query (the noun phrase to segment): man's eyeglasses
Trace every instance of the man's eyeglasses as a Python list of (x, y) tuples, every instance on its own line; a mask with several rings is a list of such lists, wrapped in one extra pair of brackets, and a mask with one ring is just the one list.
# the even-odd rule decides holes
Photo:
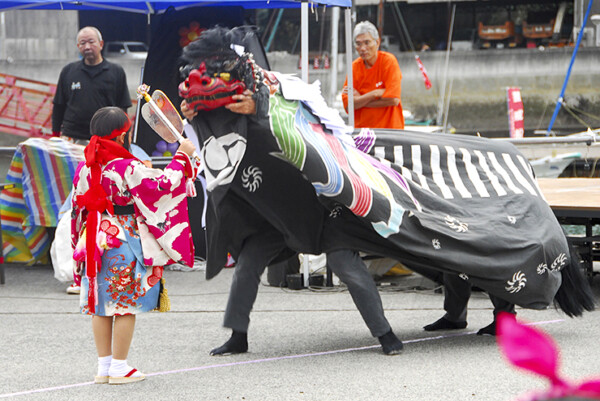
[(84, 47), (86, 44), (90, 44), (92, 46), (97, 43), (97, 41), (93, 39), (92, 39), (85, 41), (86, 40), (79, 41), (77, 45), (80, 47)]
[(355, 41), (355, 47), (358, 48), (362, 47), (363, 46), (369, 47), (373, 44), (376, 43), (372, 40), (367, 40), (363, 41)]

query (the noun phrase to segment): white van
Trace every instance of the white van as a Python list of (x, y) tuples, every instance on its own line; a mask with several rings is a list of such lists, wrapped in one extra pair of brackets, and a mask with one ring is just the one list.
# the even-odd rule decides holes
[(111, 42), (106, 42), (104, 48), (104, 53), (105, 57), (110, 58), (144, 59), (146, 59), (148, 51), (148, 48), (146, 44), (142, 42), (126, 41), (113, 41)]

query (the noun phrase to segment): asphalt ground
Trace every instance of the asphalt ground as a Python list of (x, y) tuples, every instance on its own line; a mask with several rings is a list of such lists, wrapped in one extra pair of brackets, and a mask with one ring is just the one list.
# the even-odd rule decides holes
[[(32, 400), (285, 400), (469, 400), (510, 401), (527, 392), (548, 387), (545, 380), (514, 368), (507, 363), (498, 348), (494, 337), (474, 335), (476, 331), (492, 320), (492, 306), (485, 294), (476, 292), (471, 299), (467, 328), (463, 330), (429, 333), (421, 328), (442, 316), (443, 295), (435, 291), (433, 283), (415, 274), (398, 278), (379, 286), (388, 319), (396, 334), (406, 343), (403, 352), (394, 356), (384, 356), (376, 338), (372, 338), (344, 287), (292, 290), (268, 286), (266, 273), (254, 308), (249, 334), (249, 353), (228, 356), (210, 356), (208, 352), (228, 339), (230, 332), (221, 326), (233, 269), (226, 269), (211, 281), (205, 280), (203, 271), (165, 271), (172, 309), (169, 313), (147, 313), (139, 316), (128, 362), (148, 375), (146, 381), (124, 385), (104, 385), (92, 384), (96, 368), (96, 356), (89, 317), (78, 313), (78, 296), (65, 294), (66, 284), (56, 280), (49, 265), (26, 266), (6, 264), (6, 284), (0, 286), (0, 398)], [(590, 377), (600, 378), (600, 312), (588, 312), (581, 318), (571, 319), (554, 309), (536, 311), (517, 308), (518, 317), (537, 326), (552, 336), (561, 350), (560, 372), (563, 378), (577, 382)], [(596, 294), (600, 292), (600, 276), (593, 281)]]

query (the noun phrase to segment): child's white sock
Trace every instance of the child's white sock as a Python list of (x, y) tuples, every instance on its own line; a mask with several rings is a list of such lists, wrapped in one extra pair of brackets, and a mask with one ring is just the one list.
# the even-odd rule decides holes
[(112, 358), (112, 354), (108, 356), (102, 357), (98, 357), (98, 371), (97, 376), (104, 377), (104, 376), (108, 376), (109, 369), (111, 365)]
[[(108, 373), (109, 377), (123, 377), (129, 374), (133, 369), (132, 367), (127, 364), (127, 360), (122, 360), (112, 359)], [(137, 370), (129, 377), (138, 377), (143, 376), (143, 374)]]

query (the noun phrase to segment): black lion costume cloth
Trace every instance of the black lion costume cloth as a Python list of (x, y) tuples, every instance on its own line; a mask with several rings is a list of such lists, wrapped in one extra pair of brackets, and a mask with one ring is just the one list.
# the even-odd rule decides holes
[[(539, 189), (530, 164), (511, 144), (470, 136), (418, 133), (406, 131), (375, 132), (366, 128), (356, 135), (322, 99), (318, 85), (306, 85), (296, 78), (261, 70), (243, 49), (249, 35), (247, 30), (216, 28), (207, 31), (184, 49), (180, 93), (199, 113), (192, 123), (201, 140), (209, 197), (207, 216), (207, 278), (214, 277), (225, 263), (227, 251), (235, 257), (245, 238), (271, 225), (283, 235), (291, 252), (315, 254), (346, 248), (394, 258), (419, 272), (420, 267), (453, 273), (496, 296), (526, 308), (543, 309), (555, 301), (570, 317), (594, 308), (593, 297), (561, 228)], [(251, 116), (236, 114), (223, 107), (215, 107), (215, 98), (225, 105), (241, 87), (253, 90), (258, 112)]]

